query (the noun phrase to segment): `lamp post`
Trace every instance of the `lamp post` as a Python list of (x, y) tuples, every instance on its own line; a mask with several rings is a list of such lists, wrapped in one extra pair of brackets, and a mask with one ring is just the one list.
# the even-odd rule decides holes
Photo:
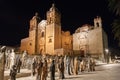
[(109, 50), (107, 49), (105, 49), (106, 57), (106, 61), (108, 65), (109, 62)]

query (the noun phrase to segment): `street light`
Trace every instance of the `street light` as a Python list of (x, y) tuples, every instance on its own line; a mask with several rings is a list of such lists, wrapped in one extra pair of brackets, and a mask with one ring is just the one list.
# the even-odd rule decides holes
[(106, 61), (108, 64), (109, 60), (109, 50), (107, 49), (105, 49), (106, 55)]

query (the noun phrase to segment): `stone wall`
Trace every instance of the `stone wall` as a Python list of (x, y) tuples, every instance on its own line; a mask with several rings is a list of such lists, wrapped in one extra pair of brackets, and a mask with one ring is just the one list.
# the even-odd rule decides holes
[(72, 36), (69, 31), (62, 31), (62, 48), (68, 51), (68, 52), (72, 50), (73, 50), (73, 42), (72, 44), (73, 40)]
[(28, 50), (29, 48), (28, 43), (29, 45), (29, 38), (25, 38), (21, 40), (20, 50), (21, 52), (25, 50)]
[(92, 29), (90, 29), (87, 31), (82, 31), (79, 29), (77, 29), (77, 32), (73, 34), (73, 49), (76, 53), (76, 51), (79, 52), (81, 51), (79, 50), (84, 50), (85, 54), (86, 55), (90, 54), (91, 56), (98, 57), (104, 57), (105, 48), (108, 48), (108, 43), (107, 36), (103, 29), (101, 28), (103, 27), (96, 27)]

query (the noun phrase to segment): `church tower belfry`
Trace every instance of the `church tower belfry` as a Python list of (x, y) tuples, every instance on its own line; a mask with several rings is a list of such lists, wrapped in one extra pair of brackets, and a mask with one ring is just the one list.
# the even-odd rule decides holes
[(37, 28), (38, 24), (40, 21), (40, 17), (39, 17), (37, 12), (36, 12), (34, 17), (33, 15), (33, 17), (30, 21), (30, 30), (29, 28), (30, 31)]
[(101, 17), (97, 16), (97, 18), (94, 18), (94, 25), (95, 29), (97, 27), (102, 27), (102, 21)]
[(53, 24), (51, 23), (59, 24), (60, 26), (61, 22), (61, 15), (57, 8), (56, 9), (55, 4), (52, 4), (52, 6), (47, 13), (47, 24)]
[(38, 24), (40, 21), (41, 20), (40, 17), (39, 18), (37, 11), (30, 21), (30, 25), (29, 34), (29, 41), (28, 45), (29, 43), (29, 48), (28, 52), (31, 52), (33, 54), (34, 53), (38, 53), (37, 49), (38, 47)]
[(54, 50), (57, 49), (61, 48), (61, 15), (57, 8), (56, 9), (55, 4), (52, 4), (52, 6), (49, 10), (48, 12), (47, 10), (46, 17), (47, 15), (47, 19), (46, 34), (46, 53), (51, 53), (49, 54), (54, 55)]

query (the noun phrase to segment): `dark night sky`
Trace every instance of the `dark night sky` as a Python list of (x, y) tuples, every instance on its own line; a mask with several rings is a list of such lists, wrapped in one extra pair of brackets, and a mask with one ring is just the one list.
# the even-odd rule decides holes
[(70, 30), (72, 35), (76, 29), (84, 24), (89, 24), (93, 25), (93, 21), (94, 17), (99, 16), (101, 16), (103, 21), (103, 28), (106, 32), (108, 35), (109, 42), (109, 46), (112, 47), (116, 46), (116, 43), (114, 39), (113, 41), (113, 35), (111, 29), (111, 24), (113, 20), (115, 17), (112, 12), (111, 13), (108, 9), (108, 2), (107, 4), (106, 0), (53, 0), (55, 1), (51, 0), (0, 0), (0, 45), (16, 45), (20, 44), (20, 40), (28, 36), (29, 26), (29, 20), (34, 16), (35, 12), (38, 12), (41, 19), (46, 19), (46, 13), (49, 9), (54, 1), (55, 5), (61, 13), (62, 15), (62, 21), (61, 19), (62, 25), (62, 29), (65, 30)]

